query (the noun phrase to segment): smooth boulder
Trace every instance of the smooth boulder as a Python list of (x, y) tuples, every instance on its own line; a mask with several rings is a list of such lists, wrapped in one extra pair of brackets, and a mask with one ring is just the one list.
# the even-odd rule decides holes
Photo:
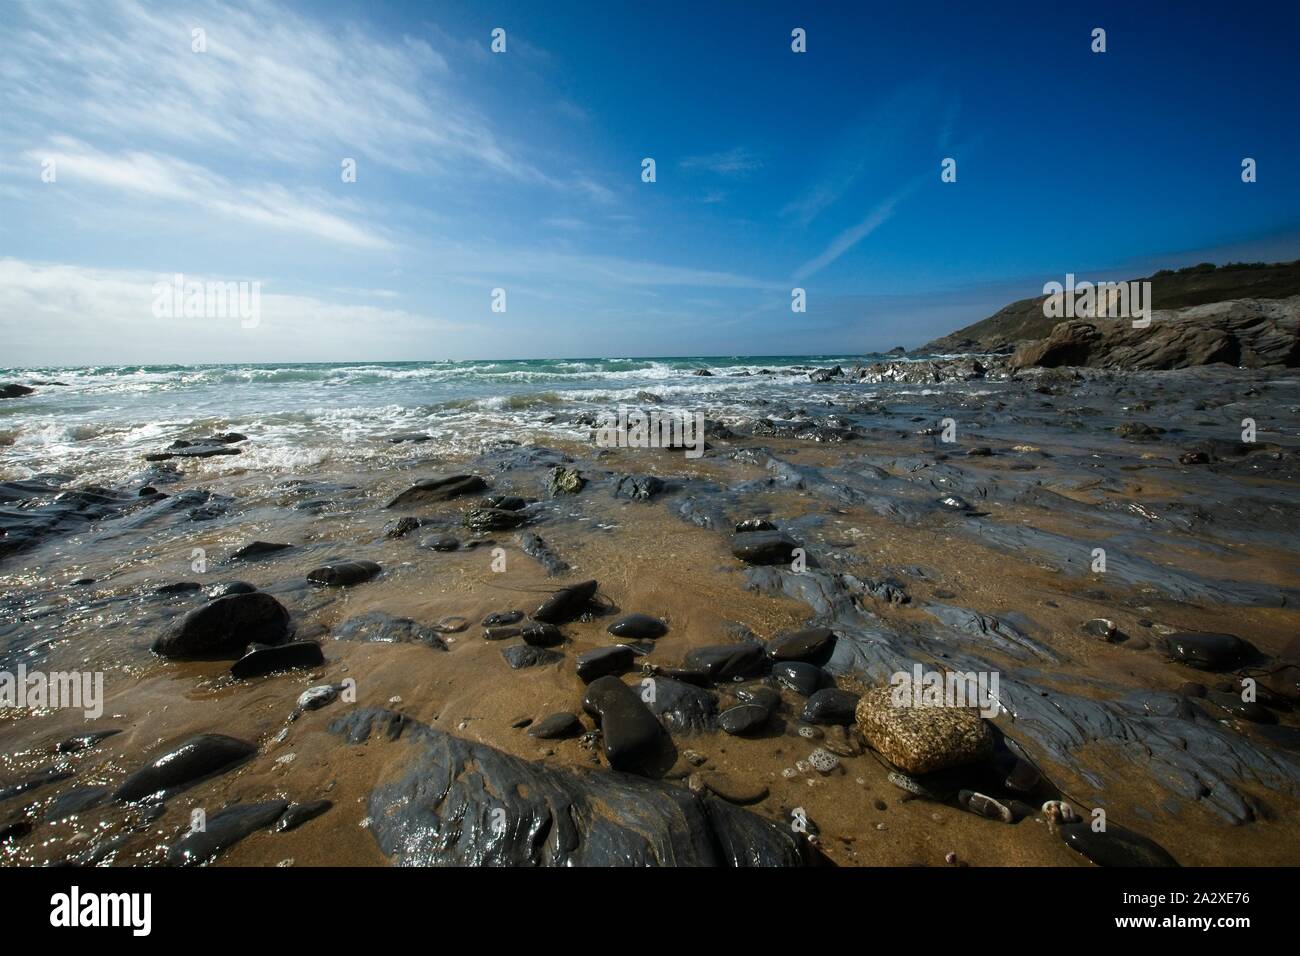
[(215, 599), (188, 612), (154, 641), (152, 649), (155, 654), (170, 659), (188, 659), (239, 656), (249, 644), (277, 645), (289, 638), (289, 613), (276, 598), (262, 591), (229, 595)]

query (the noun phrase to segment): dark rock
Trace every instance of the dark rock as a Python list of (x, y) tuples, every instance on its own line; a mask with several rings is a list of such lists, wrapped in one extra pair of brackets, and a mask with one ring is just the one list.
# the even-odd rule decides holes
[(521, 628), (519, 634), (526, 644), (536, 647), (552, 647), (563, 643), (565, 639), (563, 633), (554, 625), (542, 622), (533, 622)]
[(664, 731), (659, 721), (637, 694), (617, 677), (608, 675), (595, 679), (588, 687), (583, 700), (583, 710), (596, 719), (601, 728), (603, 751), (610, 766), (617, 771), (633, 768), (653, 754), (661, 741)]
[(1108, 643), (1114, 643), (1124, 638), (1114, 621), (1097, 617), (1084, 623), (1080, 628), (1088, 635), (1099, 638)]
[(539, 739), (563, 739), (577, 736), (583, 732), (583, 726), (580, 720), (576, 715), (566, 712), (559, 712), (547, 716), (529, 728), (528, 734)]
[(645, 476), (625, 475), (618, 480), (613, 491), (613, 496), (617, 498), (625, 498), (635, 500), (649, 500), (662, 491), (665, 486), (662, 480), (654, 476)]
[(111, 788), (104, 786), (91, 786), (77, 788), (67, 791), (54, 798), (44, 810), (43, 819), (48, 822), (56, 822), (97, 807), (106, 801), (111, 793)]
[(634, 648), (620, 644), (607, 647), (602, 647), (579, 655), (576, 664), (578, 677), (587, 683), (607, 675), (625, 673), (635, 665), (636, 653)]
[(188, 612), (153, 642), (152, 650), (160, 656), (172, 659), (187, 659), (237, 656), (251, 643), (271, 645), (282, 643), (289, 637), (289, 613), (272, 595), (260, 591), (217, 598)]
[(685, 668), (702, 670), (714, 681), (732, 681), (757, 676), (766, 672), (768, 665), (762, 645), (743, 643), (745, 644), (713, 645), (696, 648), (688, 652), (684, 664)]
[(460, 546), (460, 540), (451, 535), (432, 535), (420, 541), (419, 546), (424, 549), (442, 552), (452, 552), (458, 550)]
[(532, 616), (535, 620), (555, 624), (563, 623), (580, 615), (594, 596), (598, 587), (597, 580), (588, 580), (556, 591), (539, 606)]
[[(405, 761), (385, 760), (397, 768), (380, 781), (368, 800), (371, 831), (380, 849), (394, 864), (429, 866), (793, 866), (812, 861), (811, 853), (801, 835), (711, 796), (695, 794), (679, 786), (620, 773), (568, 769), (531, 762), (416, 724), (403, 745)], [(646, 713), (656, 733), (659, 725)]]
[(82, 733), (65, 739), (57, 745), (56, 752), (63, 754), (77, 753), (92, 748), (101, 741), (121, 732), (114, 729), (108, 730)]
[(387, 508), (408, 507), (413, 505), (446, 501), (462, 495), (478, 492), (486, 489), (487, 485), (483, 478), (473, 475), (441, 475), (419, 480), (410, 488), (391, 499), (385, 506)]
[(181, 581), (160, 585), (154, 589), (154, 593), (163, 595), (194, 592), (202, 589), (202, 583), (195, 581)]
[(312, 641), (301, 641), (274, 646), (256, 647), (233, 664), (231, 668), (232, 675), (238, 679), (246, 679), (285, 670), (316, 667), (326, 662), (318, 642)]
[(829, 657), (834, 645), (835, 635), (829, 628), (815, 627), (782, 634), (768, 642), (765, 651), (768, 658), (774, 661), (816, 661), (824, 663)]
[(34, 389), (30, 387), (15, 383), (4, 383), (0, 385), (0, 399), (9, 399), (27, 396), (34, 393)]
[(735, 525), (735, 532), (738, 534), (760, 531), (776, 531), (777, 529), (775, 525), (768, 520), (754, 518), (743, 520)]
[(711, 730), (716, 726), (717, 700), (710, 691), (694, 685), (660, 676), (644, 678), (641, 685), (641, 700), (658, 718), (666, 730), (671, 733), (687, 733)]
[(399, 539), (416, 530), (422, 525), (421, 519), (413, 516), (404, 516), (388, 523), (384, 530), (384, 537), (388, 539)]
[(272, 828), (274, 832), (286, 832), (292, 830), (330, 810), (334, 804), (326, 798), (301, 804), (295, 803), (288, 806)]
[(518, 511), (526, 507), (529, 502), (527, 499), (517, 496), (499, 495), (485, 497), (482, 501), (482, 507), (511, 511)]
[(820, 667), (806, 662), (787, 661), (773, 664), (772, 674), (779, 684), (805, 697), (811, 696), (826, 683), (826, 675)]
[(1089, 822), (1081, 821), (1060, 826), (1058, 832), (1067, 845), (1101, 867), (1175, 867), (1179, 865), (1166, 850), (1150, 839), (1116, 825), (1108, 823), (1104, 832), (1094, 832)]
[(552, 497), (579, 493), (586, 484), (586, 480), (577, 469), (564, 466), (556, 466), (550, 471), (547, 481), (547, 492)]
[(359, 560), (323, 566), (309, 571), (306, 576), (309, 581), (320, 585), (336, 587), (349, 586), (368, 581), (380, 573), (381, 567), (375, 562), (367, 560)]
[(1237, 694), (1215, 692), (1209, 694), (1208, 699), (1225, 711), (1237, 717), (1256, 723), (1272, 724), (1277, 722), (1276, 716), (1261, 704), (1255, 701), (1247, 701)]
[(836, 688), (824, 688), (808, 696), (802, 715), (804, 721), (813, 724), (834, 724), (849, 725), (855, 721), (855, 711), (860, 695)]
[(214, 585), (207, 590), (206, 595), (210, 600), (237, 594), (250, 594), (258, 590), (255, 586), (247, 582), (239, 581), (231, 581)]
[(1239, 663), (1249, 650), (1249, 645), (1233, 635), (1214, 633), (1176, 633), (1168, 637), (1167, 642), (1172, 659), (1198, 670), (1219, 671), (1228, 669)]
[(525, 644), (508, 646), (502, 650), (502, 655), (512, 669), (521, 669), (536, 666), (548, 665), (562, 660), (564, 655), (558, 652)]
[(751, 691), (745, 692), (741, 703), (726, 709), (717, 717), (717, 725), (728, 734), (742, 736), (758, 732), (766, 725), (772, 714), (780, 702), (780, 693), (771, 688), (761, 686)]
[(505, 612), (494, 612), (483, 619), (481, 623), (483, 627), (495, 627), (515, 624), (523, 620), (525, 616), (523, 612), (518, 610), (512, 610)]
[(549, 576), (562, 574), (570, 570), (570, 566), (557, 555), (540, 536), (532, 532), (522, 532), (516, 539), (521, 549), (526, 554), (538, 561)]
[(189, 832), (169, 848), (166, 857), (168, 865), (183, 866), (206, 863), (222, 851), (257, 830), (267, 828), (284, 814), (289, 804), (283, 799), (254, 804), (237, 804), (219, 811), (207, 819), (204, 830)]
[(177, 790), (216, 773), (223, 772), (252, 757), (258, 750), (253, 744), (220, 734), (203, 734), (191, 738), (128, 776), (114, 793), (114, 801), (136, 801), (160, 792)]
[(261, 541), (254, 541), (240, 548), (231, 555), (230, 561), (246, 561), (257, 560), (282, 551), (291, 548), (292, 544), (276, 543)]
[(439, 650), (447, 651), (447, 646), (436, 629), (421, 624), (409, 618), (397, 617), (381, 611), (371, 611), (348, 619), (332, 631), (334, 639), (379, 643), (418, 643)]
[(472, 509), (463, 516), (462, 522), (466, 527), (478, 533), (508, 530), (515, 528), (527, 523), (528, 516), (520, 512), (494, 508), (486, 508), (481, 507)]
[(609, 625), (607, 629), (608, 633), (622, 639), (654, 639), (664, 636), (668, 631), (668, 627), (661, 619), (638, 613), (626, 615)]
[(754, 531), (737, 534), (732, 540), (732, 552), (734, 556), (751, 565), (767, 565), (789, 563), (798, 544), (785, 533), (777, 531)]
[(16, 784), (0, 789), (0, 803), (8, 800), (34, 789), (70, 778), (74, 774), (69, 770), (63, 770), (53, 767), (47, 767), (31, 777)]

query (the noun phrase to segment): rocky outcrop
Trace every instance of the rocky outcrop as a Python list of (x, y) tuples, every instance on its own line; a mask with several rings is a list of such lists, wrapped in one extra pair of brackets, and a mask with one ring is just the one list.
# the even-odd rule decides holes
[(367, 740), (373, 730), (388, 728), (389, 742), (368, 745), (406, 749), (405, 757), (378, 784), (369, 796), (370, 830), (383, 853), (395, 864), (430, 866), (793, 866), (811, 863), (814, 856), (804, 837), (724, 800), (671, 784), (617, 772), (570, 770), (524, 760), (383, 711), (357, 710), (334, 722), (330, 729), (355, 744)]
[(1013, 368), (1077, 366), (1129, 370), (1165, 370), (1221, 363), (1251, 368), (1300, 366), (1300, 296), (1277, 300), (1241, 299), (1152, 314), (1149, 327), (1136, 329), (1129, 319), (1091, 319), (1060, 322), (1044, 340), (1020, 347), (1010, 361)]

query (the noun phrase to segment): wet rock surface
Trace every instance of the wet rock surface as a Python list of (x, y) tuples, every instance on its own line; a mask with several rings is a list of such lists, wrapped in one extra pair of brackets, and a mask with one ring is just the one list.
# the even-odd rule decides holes
[[(811, 852), (801, 837), (747, 811), (676, 786), (621, 773), (561, 769), (527, 761), (412, 722), (400, 742), (369, 745), (405, 748), (406, 756), (392, 776), (378, 782), (370, 797), (372, 832), (380, 850), (394, 863), (402, 865), (625, 866), (795, 866), (811, 861)], [(614, 719), (614, 705), (607, 701), (607, 719)]]

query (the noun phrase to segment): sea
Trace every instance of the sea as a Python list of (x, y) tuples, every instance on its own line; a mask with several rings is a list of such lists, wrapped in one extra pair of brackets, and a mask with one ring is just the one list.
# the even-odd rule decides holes
[[(810, 368), (898, 359), (877, 354), (760, 356), (302, 364), (142, 365), (0, 369), (0, 381), (34, 385), (34, 395), (0, 402), (0, 479), (11, 480), (49, 472), (109, 484), (140, 472), (143, 454), (158, 451), (173, 441), (233, 431), (249, 436), (242, 455), (204, 460), (205, 470), (256, 469), (297, 473), (324, 464), (471, 455), (493, 440), (536, 441), (589, 438), (591, 425), (576, 421), (584, 411), (600, 412), (625, 405), (648, 408), (639, 393), (651, 392), (662, 400), (660, 408), (702, 413), (721, 421), (753, 414), (756, 399), (810, 403), (845, 398), (845, 383), (812, 384), (806, 374)], [(392, 437), (405, 434), (428, 436), (422, 443), (393, 443)]]

